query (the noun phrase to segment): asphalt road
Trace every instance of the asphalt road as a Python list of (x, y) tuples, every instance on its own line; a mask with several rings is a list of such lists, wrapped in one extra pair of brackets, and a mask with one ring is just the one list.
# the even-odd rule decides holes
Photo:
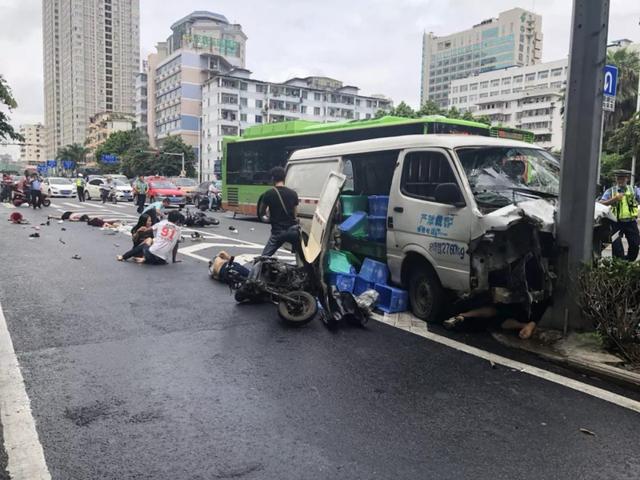
[[(77, 222), (39, 226), (49, 212), (70, 209), (74, 202), (54, 198), (54, 207), (38, 212), (20, 209), (32, 223), (26, 227), (0, 222), (0, 252), (3, 268), (0, 298), (48, 468), (53, 479), (359, 479), (636, 479), (640, 477), (640, 415), (630, 410), (518, 370), (502, 367), (378, 322), (370, 322), (366, 328), (345, 327), (330, 333), (317, 320), (297, 330), (281, 325), (273, 305), (237, 306), (227, 288), (207, 278), (206, 259), (222, 248), (234, 254), (256, 254), (267, 237), (266, 227), (246, 220), (223, 218), (220, 227), (208, 228), (205, 242), (184, 242), (182, 263), (159, 267), (115, 262), (115, 255), (127, 249), (131, 241), (123, 234), (112, 235)], [(136, 220), (131, 205), (105, 206), (93, 202), (76, 209)], [(29, 239), (35, 225), (42, 237)]]

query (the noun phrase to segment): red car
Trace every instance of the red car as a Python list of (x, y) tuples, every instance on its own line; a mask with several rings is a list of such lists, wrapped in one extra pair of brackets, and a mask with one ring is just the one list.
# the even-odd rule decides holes
[(165, 178), (157, 177), (147, 177), (147, 182), (149, 187), (147, 193), (147, 201), (150, 203), (168, 198), (171, 205), (178, 206), (182, 208), (186, 207), (186, 198), (183, 192), (175, 185)]

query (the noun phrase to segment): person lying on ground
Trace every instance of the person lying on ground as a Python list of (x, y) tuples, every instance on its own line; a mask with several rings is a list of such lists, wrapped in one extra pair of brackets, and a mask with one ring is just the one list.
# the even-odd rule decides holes
[(231, 256), (225, 251), (220, 251), (209, 263), (209, 270), (212, 278), (223, 283), (228, 283), (230, 277), (236, 279), (240, 278), (245, 279), (249, 276), (250, 270), (244, 266), (234, 261), (235, 257)]
[(173, 263), (178, 263), (176, 259), (178, 247), (178, 243), (181, 236), (181, 230), (180, 226), (184, 223), (184, 216), (180, 213), (176, 211), (171, 211), (166, 219), (152, 226), (154, 234), (153, 241), (149, 238), (145, 239), (137, 246), (122, 255), (116, 257), (118, 261), (124, 261), (133, 257), (135, 262), (140, 263), (145, 263), (157, 265), (164, 265), (168, 263), (171, 256)]
[(547, 302), (533, 303), (531, 310), (531, 315), (527, 315), (522, 306), (518, 304), (505, 304), (499, 303), (488, 305), (461, 313), (444, 321), (445, 328), (451, 329), (462, 326), (468, 322), (477, 322), (482, 320), (493, 319), (499, 327), (505, 330), (518, 330), (518, 334), (521, 339), (530, 339), (536, 329), (538, 323), (547, 307)]
[(156, 224), (165, 217), (165, 211), (170, 205), (170, 201), (167, 197), (161, 201), (157, 201), (149, 204), (142, 212), (148, 214), (151, 218), (154, 225)]
[(100, 217), (92, 217), (87, 220), (87, 224), (90, 226), (104, 228), (114, 228), (112, 229), (118, 228), (122, 226), (122, 222), (117, 219), (104, 219)]
[(131, 232), (133, 244), (134, 247), (138, 245), (148, 238), (153, 239), (154, 234), (152, 226), (153, 226), (151, 217), (147, 214), (142, 214), (139, 218), (137, 224), (132, 228)]
[(60, 216), (48, 215), (47, 219), (62, 220), (67, 220), (73, 222), (85, 222), (90, 219), (89, 215), (80, 213), (75, 213), (70, 211), (66, 211)]

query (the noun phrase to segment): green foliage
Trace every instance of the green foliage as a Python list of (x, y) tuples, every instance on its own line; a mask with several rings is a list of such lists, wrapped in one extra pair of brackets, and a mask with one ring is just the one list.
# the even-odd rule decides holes
[(460, 112), (456, 107), (452, 107), (448, 110), (440, 108), (435, 102), (428, 100), (418, 111), (414, 110), (403, 101), (389, 111), (380, 110), (376, 113), (375, 118), (379, 118), (388, 115), (409, 118), (418, 118), (426, 116), (441, 115), (453, 119), (458, 119), (481, 122), (486, 124), (491, 125), (490, 117), (484, 116), (475, 117), (470, 111)]
[[(112, 133), (102, 145), (96, 149), (95, 156), (101, 172), (107, 174), (121, 172), (130, 177), (141, 173), (145, 174), (149, 168), (148, 161), (148, 153), (143, 152), (150, 149), (145, 136), (137, 129), (127, 131), (121, 131)], [(115, 164), (103, 163), (101, 160), (102, 154), (116, 155), (120, 161)]]
[(578, 281), (578, 299), (583, 315), (592, 322), (598, 332), (606, 338), (628, 359), (632, 361), (640, 361), (640, 263), (626, 261), (618, 259), (604, 259), (593, 265), (585, 268), (581, 271)]
[[(0, 110), (0, 140), (12, 140), (20, 142), (24, 142), (25, 140), (23, 136), (14, 130), (13, 126), (9, 123), (10, 119), (6, 112)], [(17, 107), (17, 103), (14, 98), (10, 87), (6, 82), (3, 76), (0, 74), (0, 105), (4, 105), (8, 110), (10, 112)]]
[(89, 150), (85, 146), (75, 143), (77, 144), (72, 144), (59, 148), (59, 149), (56, 155), (56, 160), (61, 161), (65, 160), (69, 160), (74, 161), (77, 165), (85, 162), (85, 158)]
[(601, 160), (601, 175), (602, 179), (607, 179), (609, 184), (615, 180), (613, 173), (613, 171), (621, 169), (631, 169), (631, 158), (628, 154), (612, 153), (603, 153)]
[(640, 74), (640, 57), (637, 52), (624, 48), (613, 51), (608, 51), (607, 56), (607, 64), (614, 64), (618, 69), (618, 82), (617, 87), (615, 111), (608, 114), (605, 119), (605, 129), (610, 131), (616, 129), (622, 122), (631, 118), (635, 111), (638, 86), (638, 77)]
[(445, 111), (438, 106), (434, 101), (430, 100), (424, 103), (418, 111), (417, 114), (420, 117), (424, 116), (439, 115), (444, 115)]
[(608, 140), (608, 147), (609, 151), (612, 151), (630, 156), (634, 155), (639, 156), (640, 154), (640, 113), (639, 113), (632, 116), (629, 120), (622, 122), (620, 126), (613, 133)]

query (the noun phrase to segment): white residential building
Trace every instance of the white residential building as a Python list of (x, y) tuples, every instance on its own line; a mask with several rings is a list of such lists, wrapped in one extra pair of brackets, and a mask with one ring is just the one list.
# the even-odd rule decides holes
[(248, 126), (292, 120), (304, 120), (326, 122), (372, 119), (378, 110), (389, 110), (392, 106), (392, 101), (381, 95), (363, 96), (358, 94), (358, 87), (344, 85), (340, 81), (325, 77), (293, 78), (282, 83), (267, 82), (250, 78), (251, 71), (238, 68), (228, 73), (214, 76), (203, 86), (202, 97), (202, 161), (204, 178), (208, 178), (214, 172), (220, 172), (220, 163), (222, 156), (222, 137), (241, 135)]
[(202, 85), (215, 74), (227, 72), (236, 67), (244, 67), (246, 37), (240, 25), (230, 23), (223, 15), (206, 11), (195, 11), (174, 23), (171, 27), (172, 33), (165, 42), (158, 43), (156, 47), (157, 52), (148, 56), (146, 89), (147, 130), (152, 147), (160, 143), (170, 135), (178, 135), (198, 153), (200, 120), (202, 103)]
[[(25, 124), (20, 126), (19, 132), (24, 138), (24, 143), (20, 147), (20, 162), (25, 164), (34, 165), (47, 159), (45, 155), (46, 137), (45, 127), (42, 124), (38, 123), (36, 124)], [(55, 157), (49, 157), (52, 159)]]
[(148, 70), (149, 68), (148, 63), (145, 59), (143, 63), (142, 71), (137, 74), (135, 84), (135, 109), (136, 127), (146, 133), (148, 126)]
[(450, 106), (479, 115), (488, 115), (494, 123), (500, 123), (506, 126), (529, 130), (535, 134), (535, 143), (554, 151), (561, 149), (563, 137), (562, 120), (562, 108), (568, 70), (568, 59), (564, 59), (523, 67), (507, 68), (453, 81), (450, 86), (449, 95)]
[(541, 16), (520, 8), (514, 8), (499, 14), (498, 18), (487, 19), (467, 30), (443, 36), (437, 36), (432, 33), (423, 33), (421, 97), (421, 105), (428, 100), (432, 100), (442, 107), (448, 107), (449, 84), (453, 81), (477, 74), (506, 67), (532, 65), (540, 62), (543, 41)]

